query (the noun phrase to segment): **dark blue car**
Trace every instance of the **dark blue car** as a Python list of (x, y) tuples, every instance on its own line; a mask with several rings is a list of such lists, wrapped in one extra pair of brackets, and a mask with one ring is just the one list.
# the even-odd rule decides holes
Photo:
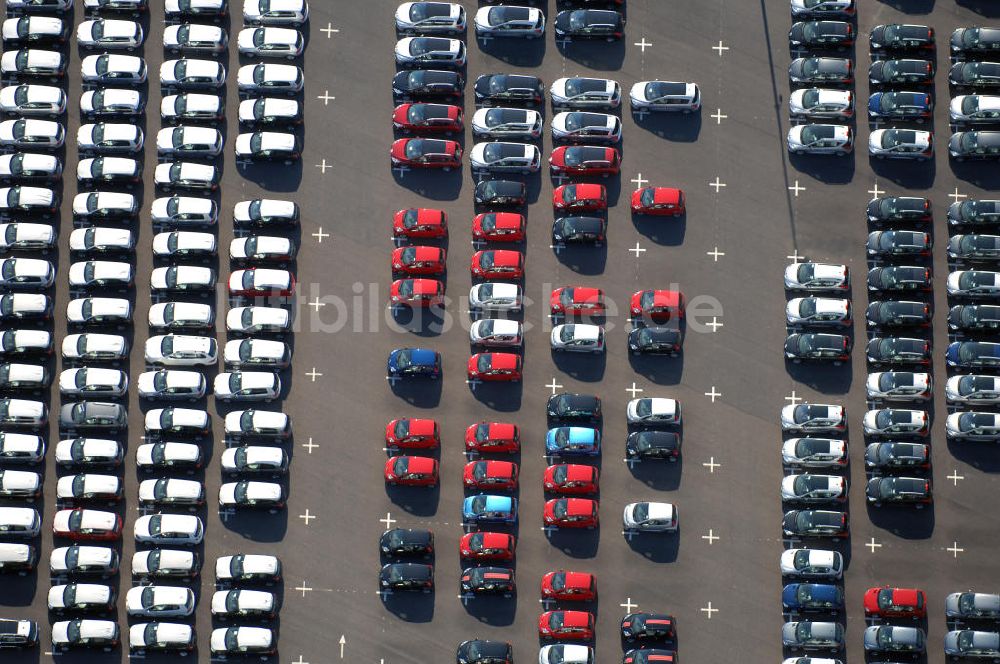
[(951, 342), (946, 350), (946, 362), (949, 367), (956, 367), (964, 369), (977, 368), (995, 368), (1000, 367), (1000, 343), (971, 341)]
[(388, 357), (387, 366), (387, 376), (392, 377), (427, 377), (433, 379), (439, 379), (441, 372), (441, 359), (439, 354), (433, 350), (418, 348), (402, 348), (393, 350)]
[(782, 598), (783, 609), (787, 612), (823, 612), (838, 613), (843, 607), (844, 599), (843, 592), (840, 587), (830, 584), (792, 583), (783, 587)]
[(870, 119), (911, 119), (920, 122), (932, 116), (934, 107), (932, 95), (921, 92), (893, 91), (889, 92), (876, 92), (869, 97), (868, 114)]

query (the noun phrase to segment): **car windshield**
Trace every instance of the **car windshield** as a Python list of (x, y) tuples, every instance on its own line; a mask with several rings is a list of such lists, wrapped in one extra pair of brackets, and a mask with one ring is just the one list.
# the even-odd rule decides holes
[(884, 409), (879, 411), (876, 417), (876, 426), (879, 428), (885, 428), (895, 424), (903, 424), (911, 421), (907, 412), (890, 409)]
[(165, 443), (158, 443), (151, 449), (151, 458), (152, 462), (156, 464), (160, 464), (164, 462), (165, 458)]
[(810, 566), (810, 557), (811, 551), (804, 549), (796, 552), (794, 558), (794, 567), (797, 569), (803, 569)]
[(796, 276), (799, 283), (808, 283), (813, 280), (815, 273), (815, 268), (814, 264), (808, 263), (803, 263), (798, 268)]
[(808, 494), (814, 491), (822, 489), (826, 487), (826, 482), (820, 478), (810, 475), (800, 475), (795, 480), (793, 484), (794, 492), (798, 495)]
[(471, 509), (473, 513), (480, 513), (484, 511), (486, 506), (487, 497), (483, 495), (479, 495), (474, 498), (471, 504)]
[(405, 145), (405, 154), (407, 158), (414, 159), (424, 156), (424, 142), (420, 139), (412, 139)]
[(878, 645), (884, 649), (890, 648), (893, 644), (892, 631), (892, 627), (880, 627), (877, 631), (877, 639)]
[(483, 354), (478, 357), (477, 364), (477, 370), (480, 372), (487, 372), (491, 370), (491, 354)]
[(559, 629), (564, 625), (564, 620), (562, 612), (556, 612), (550, 613), (549, 622), (549, 626), (553, 629)]
[(79, 640), (81, 635), (81, 620), (78, 619), (69, 621), (67, 625), (67, 642), (73, 643)]
[(959, 359), (966, 362), (974, 360), (985, 354), (979, 344), (971, 343), (963, 343), (959, 348)]
[(427, 105), (421, 104), (412, 104), (407, 111), (407, 121), (414, 124), (422, 123), (427, 117)]
[(568, 500), (558, 500), (553, 506), (553, 514), (558, 518), (562, 518), (566, 516), (568, 512)]
[(483, 154), (485, 160), (490, 162), (499, 160), (510, 155), (506, 154), (509, 150), (505, 150), (504, 144), (498, 143), (490, 143), (486, 145)]
[(810, 353), (822, 347), (817, 335), (811, 334), (800, 334), (797, 339), (797, 345), (799, 353), (806, 354)]
[(566, 166), (579, 166), (589, 161), (605, 160), (605, 153), (603, 148), (599, 148), (571, 147), (564, 152)]
[(227, 629), (225, 636), (225, 646), (228, 651), (235, 652), (239, 650), (239, 628), (235, 627)]
[(649, 513), (649, 504), (645, 502), (641, 502), (636, 504), (633, 510), (633, 519), (637, 522), (645, 521), (648, 517)]
[(980, 287), (986, 287), (994, 285), (994, 279), (992, 274), (987, 272), (965, 271), (960, 275), (959, 282), (960, 289), (970, 289)]
[(816, 300), (813, 298), (803, 298), (799, 305), (799, 317), (806, 318), (813, 316), (816, 312)]
[(908, 145), (913, 145), (916, 141), (916, 131), (896, 130), (885, 130), (882, 136), (882, 148), (890, 148)]
[(69, 530), (74, 531), (79, 530), (82, 524), (83, 514), (82, 510), (73, 510), (69, 516), (68, 523)]
[(796, 624), (795, 633), (796, 639), (800, 642), (810, 639), (812, 632), (812, 626), (810, 622), (806, 621), (801, 621)]
[(236, 484), (234, 492), (234, 498), (237, 503), (243, 503), (247, 501), (248, 485), (248, 481), (241, 481)]
[(575, 327), (572, 325), (564, 325), (560, 332), (559, 337), (562, 342), (568, 342), (572, 341), (575, 337)]
[(802, 129), (801, 136), (801, 140), (803, 144), (808, 144), (823, 140), (833, 139), (836, 137), (837, 129), (834, 125), (807, 125)]
[(494, 263), (494, 254), (490, 251), (485, 251), (480, 256), (480, 265), (482, 269), (489, 269), (493, 267)]
[(569, 21), (569, 26), (571, 30), (579, 30), (587, 27), (586, 12), (582, 10), (570, 12)]

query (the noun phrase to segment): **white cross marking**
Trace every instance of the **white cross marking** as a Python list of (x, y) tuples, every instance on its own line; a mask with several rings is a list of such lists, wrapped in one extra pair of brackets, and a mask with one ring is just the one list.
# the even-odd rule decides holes
[(622, 530), (622, 534), (627, 540), (631, 542), (634, 537), (638, 535), (637, 531), (629, 530)]
[(553, 533), (558, 532), (558, 528), (554, 526), (550, 525), (548, 526), (544, 526), (539, 529), (547, 535), (545, 536), (551, 536)]
[(876, 180), (874, 184), (873, 189), (868, 190), (868, 193), (872, 194), (875, 197), (879, 197), (882, 193), (886, 193), (886, 191), (879, 188)]
[(718, 317), (713, 317), (711, 323), (706, 323), (706, 327), (711, 327), (713, 332), (717, 332), (717, 329), (724, 326), (724, 324), (718, 321)]
[(400, 376), (394, 375), (388, 375), (387, 377), (386, 375), (386, 380), (390, 383), (392, 387), (395, 387), (395, 384), (402, 379)]
[(714, 182), (709, 182), (708, 185), (715, 188), (715, 193), (719, 193), (720, 189), (727, 186), (726, 184), (721, 182), (719, 176), (717, 176)]
[(795, 248), (792, 255), (787, 255), (786, 258), (792, 260), (795, 264), (806, 258), (805, 256), (800, 256)]
[(956, 468), (952, 473), (952, 474), (945, 478), (952, 480), (956, 488), (959, 480), (963, 480), (966, 478), (958, 473)]
[(227, 509), (225, 510), (220, 510), (219, 513), (220, 518), (227, 524), (229, 519), (237, 514), (235, 509)]
[(968, 198), (968, 195), (960, 194), (957, 186), (956, 186), (953, 193), (949, 194), (948, 197), (954, 199), (952, 201), (957, 203), (960, 199)]
[(290, 664), (309, 664), (309, 662), (304, 661), (302, 655), (300, 655), (297, 661), (294, 661)]
[(713, 262), (717, 262), (720, 256), (726, 256), (725, 252), (720, 252), (717, 246), (713, 248), (713, 251), (707, 252), (705, 254), (713, 257)]
[(640, 121), (644, 120), (646, 115), (649, 115), (651, 112), (645, 109), (638, 110), (632, 110), (633, 116), (638, 117)]
[(715, 386), (712, 386), (710, 392), (703, 393), (710, 398), (712, 403), (715, 403), (716, 398), (722, 396), (722, 393), (716, 391)]
[(327, 106), (330, 100), (334, 100), (337, 98), (329, 95), (329, 91), (325, 89), (324, 95), (318, 96), (317, 95), (317, 99), (321, 99), (324, 100), (324, 105)]
[(553, 395), (555, 395), (557, 389), (564, 386), (560, 384), (557, 384), (553, 376), (551, 383), (544, 386), (551, 389)]
[(558, 256), (561, 251), (567, 248), (564, 243), (560, 243), (553, 245), (549, 245), (549, 248), (553, 250)]
[(964, 552), (964, 548), (958, 547), (957, 542), (953, 542), (953, 546), (946, 548), (946, 551), (953, 553), (953, 557), (957, 559), (958, 553)]
[(783, 397), (785, 400), (790, 402), (794, 407), (798, 402), (803, 401), (803, 398), (797, 396), (795, 391), (793, 390), (790, 396)]
[(874, 554), (876, 548), (880, 548), (883, 546), (881, 543), (877, 543), (873, 536), (870, 541), (864, 545), (870, 548), (871, 553)]
[(564, 49), (569, 46), (573, 42), (567, 37), (566, 37), (561, 40), (556, 40), (556, 42), (560, 47)]
[(326, 160), (327, 159), (323, 158), (320, 164), (315, 164), (316, 167), (321, 169), (321, 173), (325, 175), (325, 171), (329, 168), (332, 169), (332, 165), (327, 164)]
[(715, 468), (721, 467), (722, 464), (718, 463), (714, 461), (714, 456), (711, 456), (709, 462), (703, 462), (702, 465), (708, 468), (710, 473), (714, 475)]
[(558, 173), (550, 177), (554, 180), (560, 185), (564, 184), (569, 178), (569, 176), (563, 173)]
[(646, 252), (648, 250), (641, 247), (638, 241), (635, 247), (628, 250), (630, 252), (634, 252), (637, 259), (640, 255), (640, 253)]
[(715, 536), (712, 528), (707, 535), (702, 535), (701, 538), (707, 540), (710, 546), (713, 545), (715, 540), (718, 540), (722, 539), (718, 536)]
[(308, 526), (311, 519), (318, 518), (314, 515), (311, 515), (307, 508), (304, 513), (305, 514), (298, 515), (298, 518), (303, 519), (306, 525)]
[(484, 382), (475, 378), (471, 380), (467, 379), (466, 382), (469, 386), (471, 390), (475, 391), (479, 385), (480, 385)]
[(634, 43), (634, 45), (640, 47), (643, 55), (646, 47), (650, 47), (654, 44), (651, 42), (647, 42), (643, 36), (641, 42)]
[(295, 587), (294, 590), (300, 591), (304, 599), (306, 593), (314, 589), (305, 585), (305, 580), (299, 587)]
[(796, 198), (799, 196), (799, 191), (805, 191), (806, 187), (799, 185), (799, 181), (796, 179), (793, 186), (789, 186), (787, 190), (793, 191)]
[(706, 612), (708, 619), (711, 619), (713, 612), (719, 612), (719, 610), (712, 607), (712, 601), (708, 601), (707, 607), (700, 608), (700, 611)]
[(322, 227), (319, 227), (317, 232), (310, 235), (317, 238), (317, 243), (322, 243), (323, 238), (327, 237), (331, 237), (331, 235), (323, 232)]
[(640, 606), (636, 603), (632, 603), (630, 597), (628, 597), (625, 603), (621, 603), (620, 606), (626, 609), (626, 613), (632, 613), (632, 608), (637, 608)]
[(396, 520), (391, 518), (391, 513), (387, 511), (386, 517), (378, 521), (383, 522), (388, 530), (391, 526), (391, 524), (397, 522)]
[(321, 302), (318, 296), (315, 297), (313, 302), (308, 302), (308, 306), (314, 307), (317, 313), (318, 313), (320, 307), (326, 306), (326, 303)]
[(722, 45), (725, 43), (720, 39), (717, 46), (713, 46), (711, 50), (717, 50), (719, 57), (722, 57), (724, 51), (729, 50), (729, 47)]
[(306, 448), (308, 453), (312, 455), (312, 450), (319, 447), (318, 444), (313, 443), (313, 437), (308, 437), (308, 443), (300, 445), (305, 448)]
[(709, 116), (717, 120), (717, 125), (721, 125), (721, 119), (727, 119), (729, 116), (721, 113), (721, 108), (717, 108), (716, 114), (712, 114)]
[(401, 179), (405, 177), (405, 173), (411, 170), (407, 167), (402, 165), (401, 166), (393, 167), (391, 170), (398, 172), (399, 176)]
[(314, 366), (311, 371), (304, 374), (311, 378), (311, 382), (315, 382), (316, 378), (324, 375), (316, 370)]
[(631, 387), (626, 389), (625, 391), (630, 393), (630, 394), (633, 399), (636, 398), (636, 394), (645, 392), (643, 388), (638, 388), (635, 382), (633, 382)]
[(637, 177), (630, 180), (631, 182), (636, 184), (636, 189), (641, 189), (644, 185), (649, 183), (649, 180), (643, 178), (641, 172), (637, 174)]
[(328, 22), (327, 26), (319, 31), (326, 33), (327, 38), (330, 39), (332, 34), (341, 32), (339, 31), (341, 30), (332, 28), (332, 23)]

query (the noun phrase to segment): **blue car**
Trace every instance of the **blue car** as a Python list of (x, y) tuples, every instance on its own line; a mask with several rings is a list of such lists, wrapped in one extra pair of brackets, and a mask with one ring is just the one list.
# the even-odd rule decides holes
[(600, 454), (600, 445), (601, 439), (600, 432), (594, 428), (582, 427), (557, 427), (549, 430), (546, 436), (546, 454), (564, 456), (595, 456)]
[(822, 612), (837, 613), (843, 608), (844, 600), (843, 592), (840, 587), (830, 584), (792, 583), (783, 587), (782, 598), (783, 609), (787, 612)]
[(387, 366), (387, 376), (392, 377), (427, 377), (433, 379), (439, 379), (441, 372), (441, 356), (433, 350), (420, 348), (402, 348), (393, 350), (388, 357)]
[(462, 513), (463, 523), (473, 525), (487, 523), (493, 523), (514, 524), (517, 519), (517, 499), (506, 496), (480, 494), (466, 498), (463, 502)]
[(891, 91), (893, 92), (876, 92), (869, 97), (868, 114), (870, 119), (891, 119), (914, 120), (920, 123), (933, 115), (934, 104), (931, 94), (922, 92)]
[(951, 342), (946, 350), (946, 361), (948, 366), (966, 369), (995, 368), (1000, 367), (1000, 343), (971, 341)]

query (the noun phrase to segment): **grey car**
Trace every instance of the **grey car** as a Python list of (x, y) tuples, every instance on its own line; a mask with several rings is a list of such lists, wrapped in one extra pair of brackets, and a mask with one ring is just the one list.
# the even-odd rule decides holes
[(127, 414), (125, 408), (119, 404), (102, 402), (83, 401), (76, 403), (70, 403), (63, 405), (60, 411), (59, 425), (61, 430), (92, 431), (114, 432), (124, 430), (127, 426)]
[(1000, 660), (1000, 633), (988, 631), (966, 629), (949, 631), (944, 638), (944, 654), (953, 659), (965, 658), (986, 659), (991, 659), (995, 662)]
[(951, 593), (947, 596), (945, 602), (945, 614), (947, 618), (968, 619), (988, 619), (995, 620), (1000, 619), (1000, 594), (979, 593), (971, 591)]
[(919, 628), (889, 625), (868, 626), (864, 632), (863, 645), (866, 652), (916, 655), (926, 651), (926, 636), (923, 630)]
[(840, 623), (821, 621), (792, 621), (784, 623), (782, 630), (782, 645), (791, 650), (820, 651), (839, 651), (845, 646), (845, 629)]

